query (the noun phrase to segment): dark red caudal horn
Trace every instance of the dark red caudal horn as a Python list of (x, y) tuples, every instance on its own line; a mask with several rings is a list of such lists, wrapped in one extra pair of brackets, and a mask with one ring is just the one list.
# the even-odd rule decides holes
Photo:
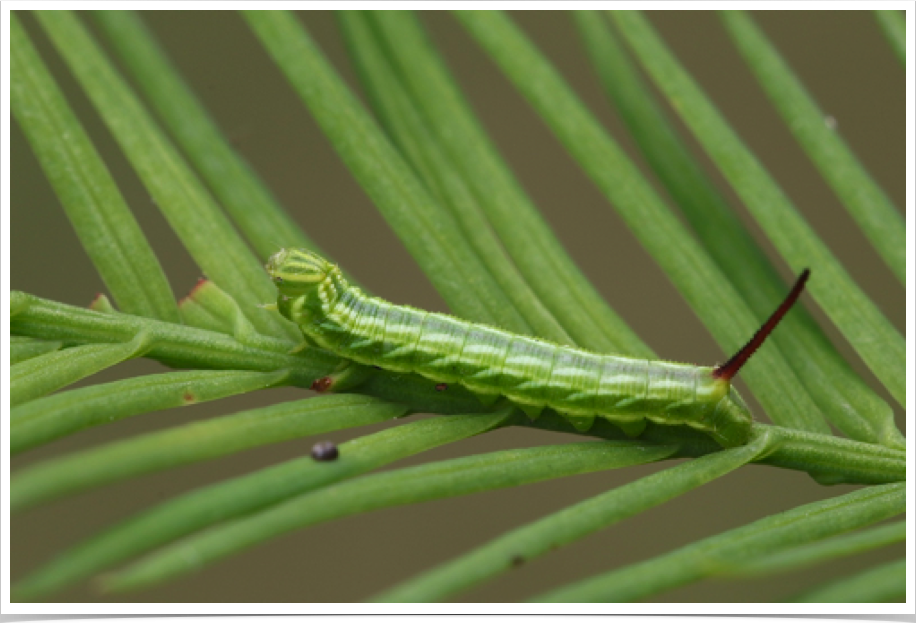
[(810, 270), (805, 269), (798, 278), (789, 294), (776, 310), (755, 334), (751, 340), (724, 364), (716, 368), (713, 372), (713, 378), (728, 380), (734, 377), (754, 353), (763, 343), (798, 299), (810, 274)]

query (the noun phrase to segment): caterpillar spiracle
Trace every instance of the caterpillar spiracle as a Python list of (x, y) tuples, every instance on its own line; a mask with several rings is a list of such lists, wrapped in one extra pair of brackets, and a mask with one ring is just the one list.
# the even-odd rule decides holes
[(747, 444), (754, 418), (730, 381), (800, 296), (810, 271), (803, 271), (786, 299), (746, 345), (722, 366), (710, 367), (589, 352), (436, 313), (393, 304), (368, 295), (347, 283), (338, 267), (309, 250), (283, 249), (268, 259), (267, 270), (279, 290), (277, 309), (301, 328), (306, 344), (328, 350), (346, 359), (392, 371), (416, 373), (437, 383), (437, 389), (459, 382), (488, 405), (504, 396), (534, 419), (549, 406), (582, 431), (588, 431), (596, 418), (605, 418), (632, 436), (640, 435), (648, 420), (665, 425), (686, 425), (704, 432), (727, 448)]

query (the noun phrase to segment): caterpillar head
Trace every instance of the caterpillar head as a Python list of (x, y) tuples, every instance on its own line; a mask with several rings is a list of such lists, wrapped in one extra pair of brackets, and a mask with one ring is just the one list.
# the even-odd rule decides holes
[(325, 281), (335, 266), (318, 255), (310, 251), (302, 249), (282, 249), (270, 257), (266, 266), (267, 270), (282, 296), (295, 297), (308, 293)]

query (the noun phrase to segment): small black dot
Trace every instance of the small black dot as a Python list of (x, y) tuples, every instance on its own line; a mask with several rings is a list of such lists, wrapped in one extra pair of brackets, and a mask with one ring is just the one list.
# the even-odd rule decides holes
[(331, 441), (323, 441), (317, 443), (312, 447), (311, 454), (312, 458), (318, 461), (331, 461), (336, 460), (339, 456), (339, 451), (337, 446)]

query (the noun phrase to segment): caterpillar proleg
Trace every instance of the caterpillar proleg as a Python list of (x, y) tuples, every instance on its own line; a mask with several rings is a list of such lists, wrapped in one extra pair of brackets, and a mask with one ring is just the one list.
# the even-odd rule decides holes
[(580, 430), (588, 431), (596, 417), (605, 418), (632, 436), (640, 434), (647, 420), (666, 425), (686, 425), (705, 432), (727, 448), (746, 444), (753, 420), (750, 411), (730, 381), (799, 297), (809, 273), (804, 271), (785, 300), (749, 342), (725, 364), (716, 368), (592, 353), (444, 315), (396, 305), (368, 295), (349, 285), (335, 265), (307, 250), (282, 250), (272, 256), (266, 267), (279, 292), (277, 307), (281, 313), (301, 328), (306, 344), (320, 347), (346, 359), (392, 371), (417, 373), (436, 383), (436, 390), (443, 391), (453, 382), (464, 386), (488, 405), (504, 396), (534, 419), (546, 406), (554, 409)]

